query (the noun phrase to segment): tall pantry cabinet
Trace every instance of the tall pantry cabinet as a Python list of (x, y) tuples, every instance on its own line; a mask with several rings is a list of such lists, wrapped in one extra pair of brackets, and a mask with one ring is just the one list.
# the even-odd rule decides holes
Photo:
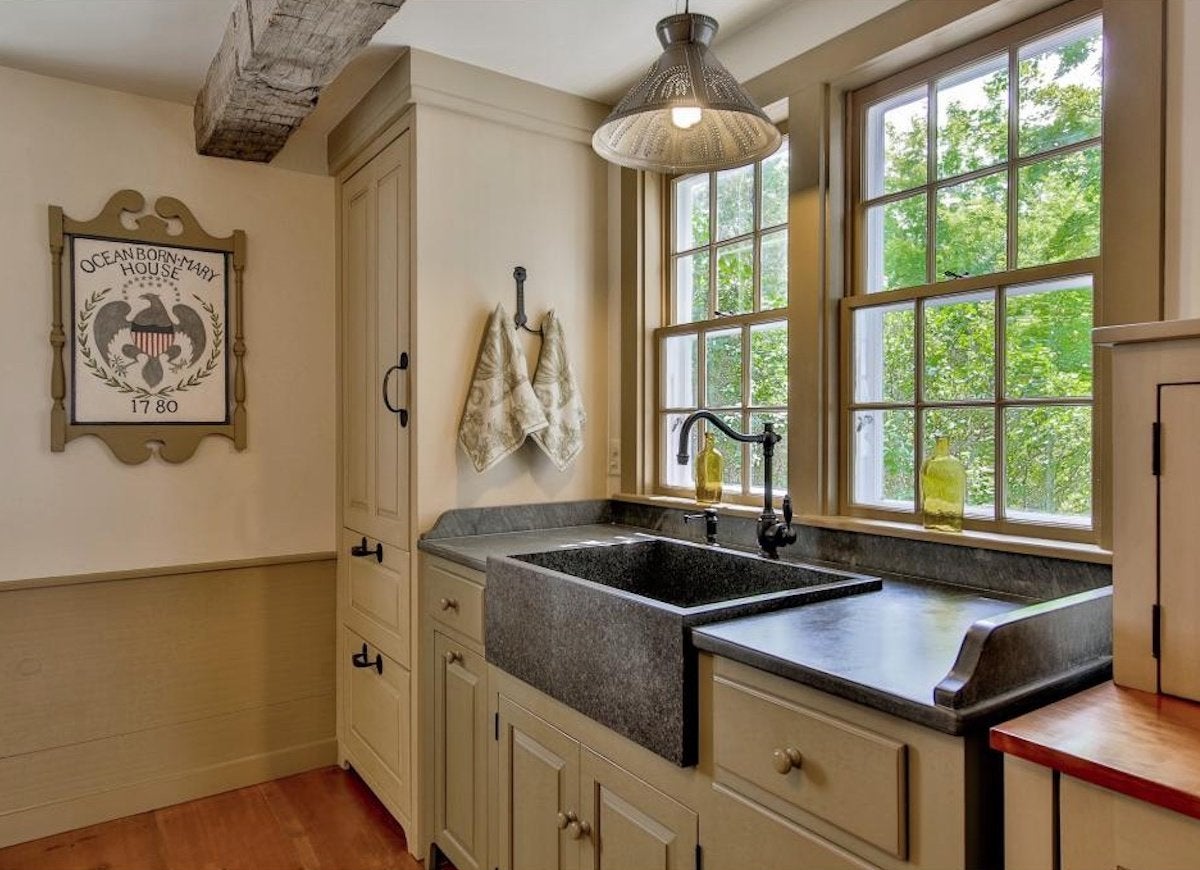
[(414, 783), (415, 693), (412, 613), (415, 590), (411, 578), (412, 556), (410, 446), (414, 409), (410, 407), (410, 331), (411, 131), (404, 130), (369, 159), (350, 165), (339, 186), (340, 275), (341, 441), (339, 574), (338, 591), (338, 734), (340, 759), (354, 767), (411, 835), (416, 834), (416, 791)]

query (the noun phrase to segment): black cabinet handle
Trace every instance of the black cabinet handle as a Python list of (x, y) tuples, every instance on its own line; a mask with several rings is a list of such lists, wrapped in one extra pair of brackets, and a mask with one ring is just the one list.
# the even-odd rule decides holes
[(396, 371), (406, 371), (409, 366), (409, 357), (407, 352), (401, 352), (398, 364), (389, 368), (384, 375), (382, 388), (383, 402), (389, 411), (398, 415), (401, 427), (408, 426), (409, 413), (407, 409), (394, 407), (390, 401), (388, 390), (390, 376)]
[(350, 554), (355, 557), (368, 557), (374, 555), (379, 563), (383, 562), (383, 548), (382, 543), (378, 542), (374, 548), (368, 548), (367, 539), (363, 537), (360, 544), (353, 545), (350, 550)]
[(383, 668), (383, 662), (382, 655), (377, 652), (374, 661), (369, 660), (368, 655), (368, 647), (364, 642), (361, 651), (356, 653), (352, 654), (352, 664), (357, 668), (367, 668), (374, 667), (377, 671), (377, 673), (382, 674)]

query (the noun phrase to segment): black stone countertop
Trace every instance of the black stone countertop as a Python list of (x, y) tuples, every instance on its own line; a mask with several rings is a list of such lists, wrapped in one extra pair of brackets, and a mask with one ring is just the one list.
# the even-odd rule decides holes
[[(691, 630), (694, 646), (953, 735), (991, 723), (1106, 679), (1111, 671), (1111, 658), (1095, 653), (1100, 644), (1096, 632), (1111, 626), (1110, 600), (1106, 588), (1079, 593), (1059, 601), (1080, 599), (1084, 606), (1073, 609), (1069, 637), (1092, 638), (1060, 653), (1049, 650), (1066, 632), (1051, 609), (1058, 605), (990, 591), (902, 577), (869, 571), (884, 577), (883, 590), (709, 625)], [(641, 528), (603, 522), (607, 517), (578, 516), (599, 522), (495, 533), (470, 521), (457, 527), (437, 527), (419, 541), (420, 550), (484, 572), (488, 556), (506, 556), (668, 537)], [(1044, 672), (1039, 676), (1031, 666), (1030, 643)], [(984, 658), (989, 666), (976, 675), (975, 666)], [(990, 680), (997, 681), (999, 691), (988, 692)], [(1037, 611), (1038, 620), (1016, 616)], [(1028, 670), (1029, 680), (1014, 679)]]

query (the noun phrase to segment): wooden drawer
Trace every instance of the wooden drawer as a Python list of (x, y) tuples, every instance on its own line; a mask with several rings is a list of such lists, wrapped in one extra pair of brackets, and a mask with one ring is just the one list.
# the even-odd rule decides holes
[(1200, 860), (1200, 820), (1067, 776), (1059, 777), (1061, 870), (1091, 870), (1098, 867), (1116, 867), (1125, 870), (1194, 870)]
[(457, 631), (467, 638), (483, 644), (483, 589), (481, 585), (449, 571), (436, 564), (426, 563), (424, 596), (426, 613), (446, 626)]
[[(344, 564), (343, 618), (352, 625), (362, 630), (377, 640), (388, 655), (407, 668), (411, 660), (411, 604), (410, 553), (366, 537), (368, 551), (373, 551), (376, 546), (382, 546), (382, 562), (374, 554), (364, 557), (351, 556), (352, 548), (360, 546), (365, 536), (351, 529), (342, 529), (342, 549), (339, 555)], [(390, 637), (384, 640), (376, 629), (383, 629)]]
[[(343, 682), (343, 738), (353, 764), (373, 786), (383, 788), (391, 799), (407, 813), (409, 809), (411, 677), (409, 671), (349, 627), (343, 626), (340, 665)], [(370, 667), (356, 667), (352, 657), (361, 653), (366, 646), (366, 660), (372, 663)], [(381, 661), (381, 670), (373, 664)]]
[(907, 858), (907, 782), (906, 745), (760, 689), (725, 677), (714, 677), (714, 756), (716, 781), (757, 800), (763, 793), (783, 800), (783, 808), (792, 807), (818, 817), (900, 859)]

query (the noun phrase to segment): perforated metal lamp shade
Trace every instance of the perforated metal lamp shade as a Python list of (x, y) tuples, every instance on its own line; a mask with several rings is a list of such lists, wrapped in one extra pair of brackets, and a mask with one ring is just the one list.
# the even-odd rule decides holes
[[(656, 30), (664, 50), (639, 83), (630, 90), (592, 136), (593, 149), (606, 160), (626, 167), (674, 174), (721, 169), (750, 163), (770, 155), (778, 148), (782, 137), (777, 128), (710, 51), (709, 44), (719, 28), (715, 18), (686, 12), (659, 20)], [(673, 120), (673, 110), (684, 109), (677, 119), (685, 123), (692, 120), (698, 107), (700, 119), (684, 129)]]

